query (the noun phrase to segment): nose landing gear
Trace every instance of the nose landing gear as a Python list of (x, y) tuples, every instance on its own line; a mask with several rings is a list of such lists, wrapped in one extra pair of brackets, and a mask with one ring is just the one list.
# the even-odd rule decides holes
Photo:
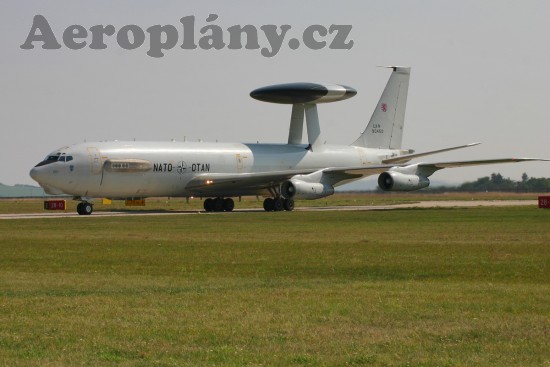
[(92, 214), (93, 210), (93, 206), (91, 203), (84, 201), (85, 202), (80, 202), (77, 206), (77, 213), (80, 215), (88, 215)]

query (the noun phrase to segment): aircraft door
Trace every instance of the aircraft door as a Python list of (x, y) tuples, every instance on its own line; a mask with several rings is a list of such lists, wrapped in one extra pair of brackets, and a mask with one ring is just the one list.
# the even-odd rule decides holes
[(361, 163), (361, 165), (365, 166), (369, 164), (368, 158), (366, 152), (363, 151), (365, 150), (359, 149), (359, 155)]
[(240, 154), (236, 154), (237, 172), (240, 173), (246, 172), (246, 165), (247, 167), (246, 161), (248, 157), (246, 155)]
[(98, 149), (94, 147), (88, 147), (87, 150), (89, 156), (90, 162), (91, 173), (94, 175), (99, 175), (101, 172), (101, 163), (102, 165), (100, 153)]

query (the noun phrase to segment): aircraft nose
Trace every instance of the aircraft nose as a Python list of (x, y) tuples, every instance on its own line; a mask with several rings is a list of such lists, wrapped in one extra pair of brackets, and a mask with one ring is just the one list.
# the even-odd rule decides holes
[(29, 173), (32, 179), (33, 179), (38, 182), (39, 182), (40, 176), (40, 169), (37, 167), (33, 167), (30, 171)]

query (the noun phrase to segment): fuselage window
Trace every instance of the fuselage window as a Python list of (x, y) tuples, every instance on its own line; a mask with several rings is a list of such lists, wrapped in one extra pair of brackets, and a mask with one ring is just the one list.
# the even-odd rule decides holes
[(129, 169), (130, 167), (129, 163), (113, 163), (112, 166), (113, 169)]

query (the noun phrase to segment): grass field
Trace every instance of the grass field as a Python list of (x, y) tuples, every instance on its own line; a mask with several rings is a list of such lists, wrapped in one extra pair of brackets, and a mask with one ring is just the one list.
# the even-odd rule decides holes
[(186, 216), (77, 218), (0, 221), (0, 366), (453, 366), (550, 366), (550, 211), (529, 207), (507, 208), (419, 209), (367, 212), (313, 212), (204, 214)]

